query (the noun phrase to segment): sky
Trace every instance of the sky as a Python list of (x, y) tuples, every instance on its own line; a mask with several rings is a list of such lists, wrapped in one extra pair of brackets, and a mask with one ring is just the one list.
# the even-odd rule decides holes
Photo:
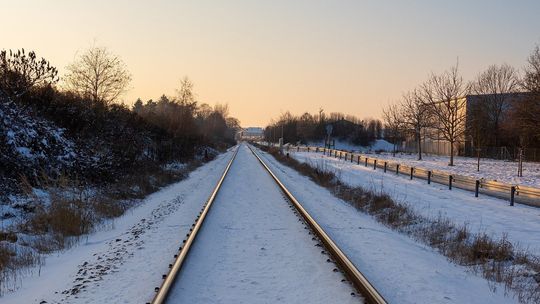
[(468, 81), (490, 65), (507, 63), (521, 69), (525, 66), (527, 57), (540, 41), (540, 1), (458, 0), (449, 1), (289, 0), (260, 1), (256, 0), (187, 1), (172, 0), (138, 1), (27, 0), (23, 1), (1, 0), (2, 16), (0, 20), (0, 49), (20, 49), (33, 50), (59, 68), (61, 75), (77, 55), (93, 45), (104, 46), (122, 58), (132, 75), (130, 89), (121, 99), (130, 106), (139, 97), (144, 100), (159, 98), (163, 94), (173, 96), (184, 75), (192, 80), (199, 103), (228, 103), (231, 115), (237, 117), (243, 126), (264, 126), (287, 110), (296, 115), (305, 112), (342, 112), (364, 118), (380, 118), (383, 106), (399, 100), (402, 94), (423, 82), (431, 72), (439, 73), (459, 62), (461, 72)]

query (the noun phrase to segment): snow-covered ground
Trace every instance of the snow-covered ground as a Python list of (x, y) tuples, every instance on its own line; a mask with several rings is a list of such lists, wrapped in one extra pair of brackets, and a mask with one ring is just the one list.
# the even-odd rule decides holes
[[(283, 302), (293, 303), (314, 302), (339, 303), (361, 300), (350, 296), (350, 285), (341, 282), (341, 274), (332, 272), (333, 265), (328, 263), (280, 195), (276, 187), (270, 187), (269, 177), (244, 146), (240, 152), (201, 232), (205, 234), (195, 244), (176, 292), (187, 302), (245, 303), (260, 302), (266, 303)], [(228, 152), (191, 173), (190, 177), (151, 195), (138, 206), (113, 222), (108, 229), (91, 234), (76, 247), (47, 257), (46, 264), (21, 280), (19, 289), (0, 298), (0, 303), (143, 303), (152, 300), (154, 286), (159, 286), (178, 247), (214, 186), (232, 154)], [(494, 293), (485, 279), (468, 272), (466, 267), (456, 266), (435, 251), (387, 228), (334, 196), (295, 171), (280, 164), (271, 157), (263, 154), (264, 159), (305, 207), (349, 257), (391, 303), (515, 303), (514, 299), (504, 295), (504, 288), (498, 284)], [(528, 235), (527, 245), (538, 246), (539, 215), (537, 209), (520, 206), (509, 208), (505, 202), (495, 206), (493, 199), (480, 198), (473, 201), (460, 201), (459, 190), (450, 192), (433, 185), (428, 188), (414, 188), (422, 184), (411, 182), (403, 189), (399, 187), (405, 179), (392, 180), (358, 166), (358, 168), (343, 168), (341, 177), (350, 182), (360, 182), (373, 187), (383, 186), (405, 201), (410, 193), (432, 215), (443, 209), (449, 214), (464, 213), (458, 220), (479, 220), (488, 224), (474, 226), (495, 234), (507, 229), (512, 240)], [(351, 165), (333, 160), (322, 160), (329, 166)], [(438, 198), (438, 204), (430, 205), (430, 196), (423, 198), (426, 193), (431, 193), (431, 198)], [(514, 227), (507, 223), (508, 218), (516, 219)], [(472, 209), (464, 209), (458, 205), (469, 205)], [(307, 161), (314, 153), (303, 156)], [(242, 293), (249, 298), (239, 298)]]
[[(448, 166), (449, 161), (449, 157), (429, 154), (424, 154), (421, 161), (417, 161), (417, 154), (412, 153), (397, 153), (395, 157), (390, 153), (393, 149), (393, 145), (385, 140), (376, 140), (371, 147), (364, 147), (355, 145), (345, 141), (336, 141), (336, 145), (335, 149), (365, 153), (369, 153), (369, 157), (393, 162), (415, 167), (446, 172), (449, 174), (456, 174), (473, 178), (497, 181), (510, 184), (540, 188), (540, 163), (528, 162), (523, 162), (523, 177), (518, 177), (518, 162), (480, 158), (480, 171), (477, 173), (477, 158), (456, 156), (454, 159), (455, 166)], [(309, 144), (312, 146), (324, 146), (323, 143), (318, 142)], [(374, 153), (380, 151), (387, 151), (379, 154)]]
[[(335, 149), (367, 153), (372, 152), (381, 151), (385, 151), (389, 152), (393, 151), (393, 144), (383, 139), (376, 139), (371, 145), (366, 147), (353, 144), (347, 141), (335, 140)], [(313, 142), (308, 145), (314, 146), (318, 146), (323, 147), (324, 145), (324, 141), (319, 142)]]
[(162, 275), (168, 272), (168, 264), (172, 262), (179, 245), (191, 226), (195, 217), (213, 189), (231, 155), (230, 151), (217, 157), (217, 159), (193, 171), (187, 179), (167, 187), (147, 197), (141, 205), (129, 211), (123, 216), (112, 222), (109, 228), (90, 235), (78, 245), (64, 252), (52, 254), (46, 258), (46, 264), (40, 269), (32, 269), (28, 275), (20, 278), (17, 284), (20, 288), (0, 298), (1, 304), (17, 303), (148, 303), (154, 295), (154, 288), (162, 283)]
[(508, 234), (509, 239), (515, 244), (519, 244), (534, 253), (540, 253), (540, 208), (526, 206), (517, 204), (510, 208), (508, 201), (481, 195), (477, 198), (470, 192), (454, 188), (451, 192), (447, 186), (436, 184), (429, 185), (423, 180), (412, 180), (389, 173), (383, 173), (383, 170), (375, 170), (371, 167), (366, 167), (330, 157), (326, 157), (319, 153), (299, 152), (291, 155), (300, 161), (332, 170), (338, 175), (341, 180), (349, 184), (387, 193), (397, 201), (405, 203), (424, 216), (429, 217), (446, 216), (458, 224), (467, 225), (471, 232), (485, 232), (498, 239), (504, 234)]
[[(517, 303), (517, 299), (504, 295), (504, 287), (495, 283), (496, 291), (491, 291), (487, 281), (480, 277), (470, 273), (467, 268), (450, 263), (446, 258), (427, 246), (422, 245), (403, 235), (393, 231), (377, 222), (371, 217), (358, 211), (353, 207), (332, 195), (328, 190), (316, 185), (306, 177), (283, 165), (267, 154), (261, 152), (273, 171), (349, 257), (354, 264), (361, 270), (390, 303)], [(348, 182), (361, 183), (367, 181), (367, 185), (377, 185), (377, 179), (371, 179), (371, 174), (361, 171), (346, 175), (350, 170), (343, 169), (342, 175)], [(419, 200), (425, 192), (433, 192), (435, 196), (442, 193), (436, 186), (414, 197)], [(519, 222), (525, 226), (534, 229), (528, 233), (538, 232), (538, 224), (522, 222), (520, 217)], [(439, 197), (440, 205), (459, 202)], [(392, 181), (386, 180), (385, 186), (387, 190), (395, 189)], [(316, 154), (295, 154), (296, 158), (307, 160), (307, 156)], [(477, 219), (481, 215), (480, 208), (473, 212)], [(519, 207), (520, 214), (526, 214), (527, 210)], [(333, 162), (329, 160), (328, 165), (333, 167)], [(413, 192), (418, 189), (412, 189), (406, 193)]]
[(523, 177), (517, 177), (518, 167), (518, 162), (488, 159), (480, 159), (480, 172), (477, 172), (477, 159), (468, 157), (455, 157), (454, 162), (455, 166), (448, 166), (449, 156), (427, 155), (423, 155), (423, 160), (417, 161), (417, 154), (397, 154), (394, 158), (391, 153), (385, 153), (380, 155), (375, 155), (369, 156), (411, 166), (433, 170), (437, 170), (460, 175), (472, 177), (478, 179), (494, 180), (505, 183), (535, 187), (540, 189), (540, 163), (528, 162), (523, 162)]
[(242, 145), (236, 158), (209, 213), (168, 298), (170, 303), (362, 303), (361, 298), (351, 296), (351, 292), (356, 292), (349, 283), (340, 281), (344, 278), (341, 273), (332, 271), (337, 266), (327, 262), (328, 256), (321, 253), (321, 249), (308, 233), (303, 223), (298, 220), (275, 183), (246, 146)]

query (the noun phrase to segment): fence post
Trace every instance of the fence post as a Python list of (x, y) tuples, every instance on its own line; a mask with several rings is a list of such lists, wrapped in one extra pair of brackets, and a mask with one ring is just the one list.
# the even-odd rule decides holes
[(397, 164), (396, 165), (396, 175), (399, 175), (399, 166), (401, 165)]
[(475, 185), (475, 197), (478, 197), (479, 194), (480, 180), (476, 180)]
[(365, 167), (367, 167), (368, 163), (368, 159), (366, 156), (365, 161)]
[(510, 206), (514, 206), (514, 202), (515, 196), (516, 188), (517, 187), (513, 186), (511, 188), (511, 195)]
[(377, 163), (377, 159), (374, 159), (374, 164), (373, 169), (376, 170)]
[(451, 175), (449, 175), (449, 190), (453, 190), (452, 189), (453, 176)]
[(431, 184), (431, 181), (432, 171), (428, 171), (427, 178), (427, 180), (428, 184)]
[(411, 167), (410, 170), (410, 180), (413, 180), (414, 167)]
[(384, 173), (386, 173), (387, 169), (387, 163), (385, 160), (384, 165)]

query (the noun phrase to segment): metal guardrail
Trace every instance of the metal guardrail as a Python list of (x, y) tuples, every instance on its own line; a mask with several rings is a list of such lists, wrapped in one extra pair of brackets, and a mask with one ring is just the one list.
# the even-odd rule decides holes
[(288, 199), (312, 230), (318, 237), (339, 266), (343, 270), (345, 274), (365, 299), (368, 304), (383, 304), (387, 303), (380, 293), (375, 288), (339, 248), (322, 228), (310, 215), (293, 195), (276, 176), (251, 146), (248, 146), (252, 152), (266, 170), (271, 176)]
[(199, 231), (213, 203), (230, 168), (238, 152), (239, 148), (238, 146), (227, 165), (221, 177), (209, 198), (202, 208), (196, 220), (187, 236), (187, 238), (179, 249), (179, 253), (175, 257), (174, 264), (169, 264), (170, 270), (163, 278), (164, 280), (160, 287), (156, 289), (156, 294), (151, 303), (154, 304), (160, 304), (165, 303), (169, 294), (169, 291), (175, 280), (180, 270)]
[(511, 206), (513, 206), (514, 202), (536, 207), (540, 207), (540, 189), (532, 187), (523, 186), (504, 183), (482, 179), (476, 179), (462, 175), (452, 174), (438, 170), (430, 170), (419, 167), (414, 167), (405, 165), (369, 155), (341, 150), (320, 147), (304, 146), (286, 146), (283, 148), (287, 151), (323, 153), (328, 156), (333, 157), (375, 169), (382, 169), (386, 172), (391, 172), (398, 175), (405, 175), (412, 179), (419, 179), (426, 180), (428, 184), (433, 182), (438, 184), (447, 185), (449, 189), (456, 188), (462, 189), (474, 192), (476, 198), (480, 194), (484, 194), (490, 196), (509, 200)]

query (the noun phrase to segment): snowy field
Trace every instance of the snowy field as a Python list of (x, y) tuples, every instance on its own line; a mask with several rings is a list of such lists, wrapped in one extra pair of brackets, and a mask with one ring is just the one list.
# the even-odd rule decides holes
[[(471, 177), (477, 179), (482, 179), (501, 182), (509, 184), (526, 186), (540, 188), (540, 163), (528, 162), (523, 162), (523, 177), (517, 177), (518, 167), (518, 162), (480, 158), (480, 171), (477, 173), (477, 158), (455, 156), (454, 161), (455, 167), (448, 166), (449, 160), (449, 156), (429, 155), (423, 154), (423, 160), (417, 161), (417, 154), (403, 153), (398, 153), (394, 158), (392, 155), (393, 145), (385, 140), (376, 140), (371, 147), (367, 147), (358, 146), (344, 141), (336, 141), (336, 149), (341, 150), (358, 152), (368, 154), (370, 158), (376, 158), (380, 160), (384, 160), (429, 170), (436, 170), (445, 172), (449, 174), (456, 174)], [(323, 142), (313, 142), (309, 146), (324, 146)], [(386, 151), (379, 154), (375, 154), (376, 151)]]
[(419, 167), (431, 170), (437, 170), (460, 175), (472, 177), (476, 179), (481, 179), (492, 180), (510, 184), (520, 185), (540, 188), (540, 163), (526, 162), (523, 163), (523, 177), (517, 177), (518, 163), (516, 162), (488, 159), (480, 159), (480, 172), (477, 172), (477, 159), (466, 157), (455, 157), (454, 162), (455, 166), (452, 167), (448, 166), (449, 156), (427, 155), (423, 155), (423, 160), (417, 161), (417, 154), (397, 154), (394, 158), (391, 153), (385, 153), (383, 154), (370, 156), (410, 166)]
[(446, 258), (429, 247), (418, 243), (404, 235), (396, 232), (375, 221), (372, 217), (360, 212), (345, 202), (332, 195), (328, 190), (313, 183), (308, 178), (281, 164), (268, 154), (260, 152), (274, 172), (347, 255), (351, 260), (368, 278), (390, 303), (518, 303), (517, 299), (504, 295), (504, 286), (497, 284), (493, 285), (497, 291), (492, 291), (486, 280), (469, 272), (467, 268), (450, 263)]
[(402, 176), (386, 173), (381, 170), (375, 170), (371, 167), (366, 167), (330, 157), (326, 157), (319, 153), (300, 152), (290, 154), (300, 161), (331, 170), (344, 182), (350, 185), (359, 186), (376, 191), (382, 191), (390, 195), (396, 201), (405, 203), (422, 215), (428, 217), (436, 217), (440, 214), (449, 218), (457, 224), (467, 225), (471, 232), (484, 232), (495, 238), (500, 238), (503, 234), (507, 234), (509, 238), (514, 244), (518, 244), (534, 253), (540, 252), (540, 208), (531, 207), (518, 204), (510, 208), (508, 201), (483, 195), (477, 198), (469, 191), (457, 189), (449, 191), (447, 186), (433, 183), (429, 185), (423, 180), (410, 180)]
[[(369, 153), (377, 151), (384, 151), (389, 152), (393, 151), (393, 144), (383, 139), (376, 139), (371, 145), (366, 147), (362, 146), (355, 145), (347, 141), (335, 140), (335, 149), (342, 150), (352, 151), (365, 153)], [(317, 146), (324, 147), (324, 141), (320, 142), (312, 142), (308, 144), (311, 146)]]

